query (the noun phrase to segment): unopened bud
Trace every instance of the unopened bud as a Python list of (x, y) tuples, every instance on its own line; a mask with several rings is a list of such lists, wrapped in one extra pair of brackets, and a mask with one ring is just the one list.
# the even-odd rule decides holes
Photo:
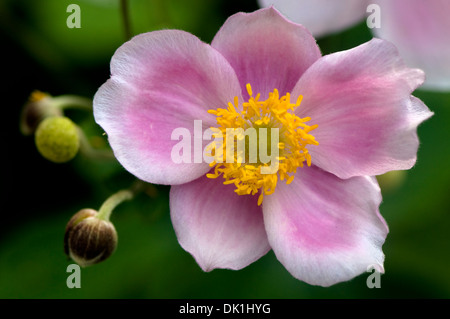
[(117, 233), (113, 224), (109, 221), (98, 218), (98, 212), (92, 209), (82, 209), (70, 219), (67, 225), (64, 240), (64, 249), (66, 254), (78, 264), (83, 267), (92, 265), (100, 262), (111, 256), (115, 250), (118, 242)]
[(31, 95), (28, 101), (25, 105), (22, 111), (21, 115), (20, 124), (20, 129), (23, 135), (29, 135), (33, 134), (36, 130), (40, 122), (44, 119), (51, 116), (62, 116), (63, 114), (62, 110), (54, 105), (54, 98), (49, 94), (38, 91), (34, 91)]
[(80, 141), (77, 127), (71, 120), (66, 117), (54, 116), (56, 117), (49, 117), (43, 120), (39, 125), (36, 131), (35, 138), (36, 147), (41, 154), (43, 156), (49, 160), (58, 163), (63, 163), (68, 161), (75, 157), (80, 147)]

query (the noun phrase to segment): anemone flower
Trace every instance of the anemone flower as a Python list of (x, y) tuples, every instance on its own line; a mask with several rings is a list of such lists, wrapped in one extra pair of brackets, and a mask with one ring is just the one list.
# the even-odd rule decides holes
[[(381, 192), (374, 176), (391, 170), (408, 169), (415, 164), (418, 147), (417, 126), (432, 114), (422, 102), (410, 94), (424, 81), (423, 71), (406, 67), (393, 45), (377, 38), (350, 50), (322, 56), (314, 38), (305, 27), (288, 21), (273, 7), (249, 13), (238, 13), (228, 18), (209, 46), (193, 35), (180, 30), (161, 30), (138, 35), (122, 45), (111, 59), (111, 78), (100, 87), (94, 98), (94, 113), (96, 121), (105, 131), (115, 155), (124, 168), (139, 178), (150, 183), (170, 185), (170, 211), (172, 223), (180, 245), (191, 254), (204, 272), (219, 268), (238, 270), (254, 262), (272, 249), (277, 258), (294, 277), (310, 284), (327, 286), (353, 278), (372, 267), (383, 273), (384, 256), (382, 247), (388, 232), (387, 224), (379, 212)], [(172, 133), (179, 128), (191, 133), (193, 149), (200, 144), (205, 150), (207, 141), (195, 132), (201, 120), (201, 131), (213, 128), (216, 132), (227, 132), (226, 128), (250, 128), (279, 132), (279, 143), (275, 144), (279, 162), (276, 172), (261, 174), (266, 162), (227, 162), (196, 160), (194, 155), (183, 161), (173, 161), (173, 150), (180, 142)]]
[(450, 90), (450, 42), (447, 34), (450, 29), (450, 1), (444, 0), (315, 0), (259, 0), (260, 5), (264, 7), (273, 5), (293, 21), (302, 24), (310, 30), (314, 36), (319, 37), (340, 31), (362, 21), (366, 15), (366, 11), (373, 12), (369, 5), (373, 4), (378, 5), (380, 16), (380, 25), (371, 29), (374, 36), (393, 42), (397, 47), (408, 66), (423, 69), (427, 75), (423, 88), (440, 91)]

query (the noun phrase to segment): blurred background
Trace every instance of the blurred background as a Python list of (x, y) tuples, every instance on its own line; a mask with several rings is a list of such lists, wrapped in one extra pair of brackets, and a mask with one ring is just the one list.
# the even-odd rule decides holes
[[(115, 50), (126, 40), (118, 0), (41, 0), (37, 1), (15, 0), (1, 0), (0, 5), (0, 29), (2, 85), (1, 165), (0, 272), (0, 298), (450, 298), (450, 292), (450, 94), (419, 90), (414, 93), (436, 114), (419, 127), (420, 146), (417, 165), (406, 173), (382, 177), (383, 201), (380, 210), (391, 228), (384, 247), (386, 272), (381, 278), (381, 288), (370, 289), (365, 285), (369, 272), (350, 281), (327, 288), (311, 286), (293, 278), (277, 260), (272, 252), (241, 271), (220, 270), (204, 273), (178, 243), (170, 221), (168, 195), (169, 187), (156, 186), (151, 195), (139, 195), (135, 200), (121, 204), (111, 216), (119, 235), (119, 245), (114, 255), (104, 262), (81, 270), (81, 289), (70, 289), (66, 286), (67, 266), (73, 263), (64, 255), (63, 240), (66, 223), (74, 213), (83, 208), (98, 208), (108, 196), (133, 182), (133, 177), (114, 160), (98, 161), (79, 155), (67, 164), (55, 164), (44, 159), (37, 151), (32, 136), (23, 136), (19, 129), (20, 112), (32, 91), (37, 89), (54, 95), (71, 94), (92, 98), (99, 86), (109, 78), (109, 61)], [(259, 8), (256, 1), (211, 0), (130, 0), (129, 7), (132, 34), (165, 28), (184, 29), (209, 43), (228, 16), (239, 11), (251, 12)], [(324, 54), (351, 48), (373, 38), (364, 22), (340, 33), (319, 39), (318, 44)], [(93, 122), (92, 112), (71, 111), (66, 114), (86, 131), (92, 140), (107, 145), (102, 130)], [(67, 5), (77, 3), (81, 9), (81, 28), (70, 29), (66, 27)]]

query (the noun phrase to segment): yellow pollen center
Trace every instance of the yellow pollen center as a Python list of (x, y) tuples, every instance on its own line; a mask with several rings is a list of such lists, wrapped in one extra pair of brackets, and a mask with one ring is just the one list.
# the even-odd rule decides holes
[[(303, 167), (304, 163), (311, 166), (311, 157), (307, 149), (307, 145), (319, 145), (311, 133), (319, 125), (307, 125), (306, 122), (311, 121), (309, 117), (301, 118), (294, 114), (294, 110), (301, 105), (302, 96), (300, 95), (294, 105), (290, 101), (290, 93), (280, 97), (277, 89), (269, 93), (268, 99), (264, 101), (259, 101), (260, 93), (253, 97), (251, 86), (247, 84), (249, 99), (240, 106), (237, 96), (232, 103), (228, 102), (228, 108), (219, 108), (215, 110), (208, 110), (208, 113), (216, 115), (218, 127), (211, 128), (214, 137), (222, 139), (223, 143), (211, 142), (209, 150), (213, 160), (209, 165), (214, 168), (213, 173), (208, 173), (207, 178), (216, 178), (222, 175), (225, 180), (223, 184), (234, 184), (237, 195), (255, 195), (259, 192), (258, 205), (262, 204), (264, 195), (269, 195), (274, 192), (279, 179), (290, 185), (293, 180), (298, 167)], [(243, 143), (244, 147), (239, 148), (239, 140)], [(231, 139), (232, 143), (225, 143)], [(266, 161), (269, 156), (271, 161)]]

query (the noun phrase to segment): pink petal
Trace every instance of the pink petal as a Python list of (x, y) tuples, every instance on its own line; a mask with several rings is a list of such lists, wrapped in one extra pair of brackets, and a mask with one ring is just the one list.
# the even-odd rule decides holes
[(329, 286), (339, 282), (348, 280), (366, 271), (371, 266), (383, 273), (384, 254), (381, 249), (389, 230), (378, 209), (381, 199), (380, 188), (373, 177), (357, 177), (343, 180), (313, 166), (300, 169), (291, 184), (280, 183), (275, 193), (264, 198), (263, 209), (265, 225), (270, 244), (278, 259), (294, 277), (313, 285)]
[[(164, 184), (176, 184), (188, 182), (206, 173), (210, 169), (207, 163), (196, 164), (192, 158), (191, 163), (173, 163), (171, 156), (172, 147), (180, 141), (170, 139), (174, 128), (188, 128), (193, 140), (201, 141), (202, 136), (193, 136), (194, 120), (202, 120), (204, 130), (215, 124), (215, 116), (207, 113), (208, 109), (226, 106), (236, 96), (240, 96), (241, 89), (234, 71), (221, 54), (189, 33), (171, 30), (151, 32), (137, 36), (120, 47), (113, 56), (111, 63), (112, 77), (99, 89), (94, 98), (94, 113), (96, 121), (106, 132), (116, 157), (125, 168), (139, 178), (151, 183)], [(194, 146), (190, 148), (193, 154)]]
[(424, 88), (440, 90), (450, 90), (450, 40), (448, 32), (450, 29), (450, 1), (446, 0), (378, 0), (373, 3), (376, 3), (380, 6), (381, 12), (381, 28), (377, 29), (373, 29), (374, 34), (379, 37), (393, 42), (397, 47), (409, 66), (419, 68), (425, 71), (426, 77)]
[(292, 93), (293, 96), (303, 95), (302, 105), (297, 109), (300, 117), (311, 116), (310, 124), (319, 124), (312, 133), (320, 145), (308, 147), (314, 164), (342, 178), (360, 175), (378, 175), (391, 170), (408, 169), (415, 164), (418, 147), (417, 126), (432, 114), (422, 102), (409, 94), (423, 82), (423, 74), (420, 70), (406, 68), (393, 45), (384, 40), (374, 39), (369, 42), (350, 50), (325, 56), (312, 65), (298, 82)]
[(322, 36), (343, 30), (363, 20), (366, 11), (367, 3), (362, 0), (274, 0), (258, 0), (259, 4), (263, 7), (267, 7), (273, 5), (282, 13), (287, 17), (293, 21), (303, 25), (316, 37)]
[(267, 98), (269, 93), (276, 88), (283, 95), (292, 89), (299, 78), (308, 67), (321, 56), (320, 51), (316, 44), (315, 40), (304, 27), (288, 21), (273, 8), (257, 10), (252, 13), (238, 13), (230, 17), (224, 24), (213, 40), (212, 46), (222, 53), (235, 69), (243, 89), (247, 83), (251, 84), (254, 94), (261, 93), (262, 98)]
[(206, 177), (202, 177), (185, 185), (172, 186), (170, 194), (170, 207), (172, 222), (180, 245), (194, 257), (197, 262), (204, 271), (209, 271), (217, 268), (240, 269), (255, 261), (267, 253), (270, 249), (265, 231), (261, 209), (257, 204), (257, 196), (239, 196), (234, 191), (234, 185), (223, 185), (223, 179), (210, 179)]

